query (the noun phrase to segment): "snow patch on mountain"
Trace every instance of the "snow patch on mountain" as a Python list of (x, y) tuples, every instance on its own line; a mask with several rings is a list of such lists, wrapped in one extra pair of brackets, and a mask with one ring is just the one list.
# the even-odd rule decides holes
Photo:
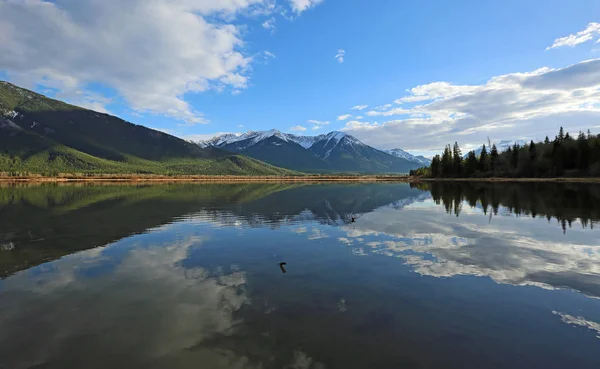
[[(251, 131), (244, 133), (234, 133), (221, 135), (205, 141), (194, 142), (202, 147), (214, 146), (215, 147), (221, 147), (239, 142), (235, 150), (243, 150), (271, 137), (276, 137), (285, 142), (293, 142), (308, 150), (319, 148), (324, 151), (317, 155), (326, 160), (337, 146), (341, 145), (349, 149), (357, 149), (363, 147), (370, 147), (354, 137), (344, 132), (338, 131), (333, 131), (329, 133), (316, 136), (305, 136), (283, 133), (275, 129), (265, 131)], [(431, 160), (421, 156), (415, 156), (401, 149), (394, 149), (390, 150), (379, 150), (391, 155), (413, 162), (423, 165), (429, 165)]]
[[(492, 142), (492, 144), (495, 144), (497, 149), (499, 153), (506, 151), (510, 148), (515, 144), (520, 145), (518, 146), (522, 147), (529, 144), (529, 141), (523, 140), (502, 140), (496, 143)], [(480, 155), (483, 149), (483, 145), (474, 150), (476, 157)], [(488, 153), (492, 150), (487, 143), (486, 146), (486, 150)], [(462, 157), (467, 158), (468, 156), (468, 152)]]
[(422, 156), (416, 156), (409, 153), (403, 150), (398, 148), (393, 148), (395, 149), (383, 150), (382, 151), (394, 156), (411, 161), (419, 163), (425, 165), (429, 165), (431, 162), (431, 160), (426, 158)]

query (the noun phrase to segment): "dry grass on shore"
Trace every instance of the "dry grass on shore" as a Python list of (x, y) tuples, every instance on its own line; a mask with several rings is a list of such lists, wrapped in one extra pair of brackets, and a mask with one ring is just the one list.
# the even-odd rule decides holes
[(181, 182), (222, 182), (226, 183), (237, 182), (408, 182), (410, 178), (408, 176), (394, 175), (318, 175), (292, 176), (232, 176), (223, 175), (219, 176), (201, 175), (177, 176), (145, 175), (94, 175), (90, 176), (84, 175), (74, 175), (64, 174), (52, 177), (48, 177), (39, 175), (15, 176), (6, 176), (0, 175), (0, 182), (11, 183), (78, 182), (96, 183), (97, 182), (120, 182), (129, 183), (152, 182), (164, 183)]

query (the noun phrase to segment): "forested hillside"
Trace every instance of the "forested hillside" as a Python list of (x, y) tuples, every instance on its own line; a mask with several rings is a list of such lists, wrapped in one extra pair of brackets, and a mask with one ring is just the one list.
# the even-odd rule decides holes
[(212, 147), (203, 148), (176, 137), (143, 126), (130, 123), (116, 117), (67, 104), (5, 82), (0, 81), (0, 172), (16, 175), (31, 173), (50, 175), (61, 173), (96, 174), (104, 173), (119, 174), (123, 173), (180, 175), (185, 174), (216, 174), (265, 175), (294, 174), (290, 171), (279, 168), (245, 156), (232, 154)]
[(600, 135), (594, 135), (589, 130), (586, 134), (580, 131), (575, 138), (561, 128), (557, 136), (551, 141), (547, 136), (544, 141), (535, 143), (534, 141), (522, 146), (515, 144), (503, 152), (499, 152), (495, 144), (484, 146), (479, 156), (473, 150), (464, 158), (457, 142), (452, 148), (449, 144), (442, 154), (434, 157), (430, 166), (411, 171), (411, 175), (448, 178), (463, 177), (519, 177), (523, 178), (580, 177), (600, 177)]

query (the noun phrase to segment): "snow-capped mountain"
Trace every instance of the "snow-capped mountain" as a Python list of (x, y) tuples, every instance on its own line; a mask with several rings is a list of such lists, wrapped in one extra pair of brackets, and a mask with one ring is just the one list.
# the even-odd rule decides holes
[(356, 138), (344, 132), (336, 131), (316, 136), (302, 136), (284, 133), (274, 129), (267, 131), (252, 131), (242, 134), (227, 134), (215, 137), (209, 140), (196, 143), (203, 147), (212, 146), (229, 151), (242, 153), (246, 155), (281, 167), (312, 172), (368, 172), (375, 173), (398, 172), (404, 173), (423, 165), (423, 161), (413, 156), (409, 159), (395, 156), (368, 146)]
[[(506, 151), (510, 147), (511, 147), (515, 144), (519, 145), (520, 146), (524, 146), (529, 144), (529, 141), (521, 140), (502, 140), (496, 143), (492, 141), (492, 144), (495, 144), (497, 149), (499, 153)], [(483, 149), (483, 145), (474, 150), (476, 157), (480, 155)], [(486, 145), (486, 149), (488, 153), (490, 152), (491, 148), (487, 143)], [(464, 158), (468, 157), (468, 152), (464, 154)]]
[(382, 150), (383, 151), (394, 156), (408, 160), (420, 163), (425, 166), (427, 166), (431, 164), (431, 159), (429, 159), (423, 156), (416, 156), (409, 153), (401, 149), (397, 148), (394, 149)]

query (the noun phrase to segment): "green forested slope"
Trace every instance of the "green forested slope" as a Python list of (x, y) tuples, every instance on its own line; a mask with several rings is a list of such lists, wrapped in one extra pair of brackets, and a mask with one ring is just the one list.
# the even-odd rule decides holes
[(66, 173), (129, 173), (152, 174), (210, 174), (277, 175), (294, 174), (290, 171), (275, 167), (257, 160), (238, 155), (234, 155), (215, 148), (201, 148), (184, 140), (143, 126), (132, 124), (114, 116), (76, 107), (18, 87), (6, 82), (0, 82), (0, 172), (19, 173), (23, 172), (49, 174)]

